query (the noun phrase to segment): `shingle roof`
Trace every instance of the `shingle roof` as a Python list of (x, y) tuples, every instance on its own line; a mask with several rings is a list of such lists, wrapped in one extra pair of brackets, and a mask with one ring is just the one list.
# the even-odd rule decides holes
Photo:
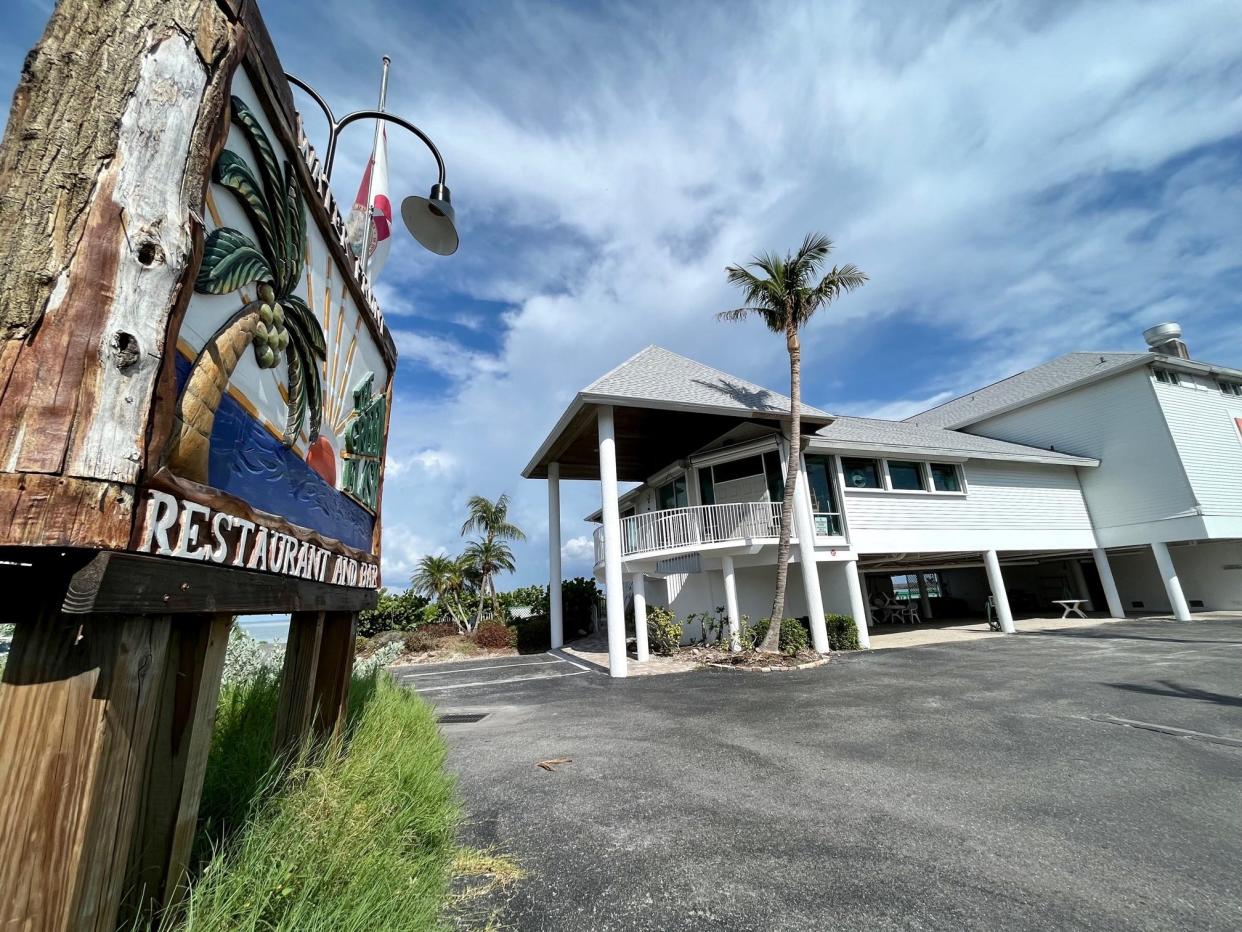
[(959, 427), (975, 423), (1000, 412), (1032, 400), (1066, 390), (1079, 383), (1092, 381), (1111, 372), (1137, 366), (1156, 358), (1150, 353), (1120, 353), (1076, 352), (1067, 354), (984, 387), (907, 418), (906, 422), (942, 427)]
[(1070, 465), (1094, 464), (1095, 461), (1045, 449), (1018, 444), (923, 424), (856, 417), (838, 416), (833, 423), (815, 433), (816, 441), (825, 441), (827, 446), (849, 450), (872, 450), (879, 452), (907, 451), (911, 453), (1051, 463)]
[[(581, 395), (588, 399), (603, 398), (655, 402), (672, 405), (779, 414), (789, 412), (790, 399), (783, 395), (652, 344), (582, 390)], [(832, 415), (803, 403), (803, 415), (827, 419)]]

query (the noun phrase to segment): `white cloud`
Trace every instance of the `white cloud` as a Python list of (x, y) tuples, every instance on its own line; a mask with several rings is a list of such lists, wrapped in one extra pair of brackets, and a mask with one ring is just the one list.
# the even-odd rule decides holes
[[(508, 491), (532, 541), (519, 549), (519, 581), (538, 580), (546, 567), (546, 486), (519, 478), (520, 471), (576, 390), (647, 343), (656, 342), (776, 388), (784, 381), (784, 346), (755, 325), (718, 325), (711, 314), (735, 303), (722, 268), (759, 250), (791, 248), (809, 228), (833, 234), (841, 261), (857, 262), (872, 282), (811, 325), (805, 336), (808, 401), (835, 412), (899, 416), (1071, 349), (1141, 348), (1138, 331), (1170, 313), (1180, 317), (1193, 348), (1223, 357), (1225, 336), (1237, 336), (1238, 289), (1220, 286), (1242, 257), (1242, 191), (1233, 162), (1211, 149), (1242, 126), (1235, 3), (1147, 3), (827, 4), (665, 5), (657, 17), (636, 7), (594, 9), (488, 5), (418, 14), (377, 38), (372, 26), (393, 13), (362, 1), (333, 24), (352, 53), (324, 60), (308, 35), (303, 60), (340, 88), (338, 111), (368, 104), (353, 67), (365, 51), (394, 53), (391, 108), (414, 117), (443, 149), (462, 229), (462, 250), (449, 261), (432, 257), (398, 236), (381, 287), (406, 371), (433, 370), (451, 385), (438, 396), (396, 398), (389, 455), (421, 468), (402, 475), (401, 495), (385, 497), (386, 540), (412, 527), (430, 543), (455, 551), (465, 497)], [(900, 341), (906, 324), (935, 329), (948, 347), (925, 384), (895, 386), (893, 398), (851, 389), (851, 379), (884, 364), (882, 355), (854, 358), (841, 335), (867, 330)], [(492, 353), (419, 330), (420, 294), (433, 291), (445, 308), (452, 293), (508, 303)], [(578, 520), (598, 505), (597, 483), (562, 482), (566, 573), (589, 572), (589, 540)], [(393, 189), (422, 192), (430, 181), (426, 157), (393, 136)], [(360, 132), (343, 144), (338, 179), (354, 179), (369, 140)], [(438, 318), (452, 324), (473, 311), (445, 310)]]
[(562, 542), (562, 561), (577, 565), (581, 565), (585, 562), (594, 560), (594, 549), (593, 538), (589, 536), (578, 536)]

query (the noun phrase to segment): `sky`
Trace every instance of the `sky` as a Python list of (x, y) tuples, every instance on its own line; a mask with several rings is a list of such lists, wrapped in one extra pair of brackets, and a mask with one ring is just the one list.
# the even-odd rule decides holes
[[(1179, 321), (1195, 358), (1242, 367), (1242, 9), (1236, 0), (1165, 2), (988, 2), (472, 3), (268, 0), (260, 6), (285, 67), (316, 86), (338, 113), (374, 105), (382, 54), (393, 57), (388, 107), (426, 130), (444, 154), (461, 236), (460, 252), (448, 259), (427, 254), (400, 228), (377, 288), (400, 354), (384, 496), (383, 581), (401, 588), (422, 555), (458, 551), (466, 497), (508, 493), (529, 540), (517, 546), (518, 572), (502, 586), (547, 581), (547, 486), (519, 474), (578, 389), (652, 342), (783, 392), (789, 379), (784, 341), (756, 323), (719, 323), (713, 315), (738, 303), (723, 270), (762, 251), (791, 251), (811, 229), (835, 239), (834, 261), (855, 263), (871, 277), (866, 287), (820, 313), (804, 332), (804, 400), (834, 413), (899, 418), (1070, 350), (1143, 350), (1142, 329), (1165, 320)], [(562, 482), (565, 574), (590, 575), (590, 526), (580, 519), (599, 506), (598, 482)], [(10, 98), (26, 51), (39, 37), (51, 4), (15, 0), (0, 40), (0, 94)], [(433, 160), (416, 140), (397, 131), (388, 136), (393, 194), (424, 194), (435, 179)], [(335, 177), (338, 199), (351, 204), (372, 137), (357, 126), (342, 137)], [(313, 143), (326, 147), (312, 104), (299, 96)]]

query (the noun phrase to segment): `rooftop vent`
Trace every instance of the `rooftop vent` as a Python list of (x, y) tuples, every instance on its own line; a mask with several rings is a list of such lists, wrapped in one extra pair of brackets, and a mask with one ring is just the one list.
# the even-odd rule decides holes
[(1179, 324), (1172, 322), (1167, 322), (1158, 324), (1143, 331), (1143, 336), (1149, 347), (1149, 352), (1186, 359), (1190, 358), (1187, 346), (1182, 340), (1182, 331)]

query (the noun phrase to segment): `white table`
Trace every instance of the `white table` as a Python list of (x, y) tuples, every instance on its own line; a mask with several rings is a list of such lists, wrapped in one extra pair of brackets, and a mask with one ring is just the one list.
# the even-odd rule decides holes
[(1086, 620), (1087, 616), (1080, 607), (1090, 600), (1084, 599), (1067, 599), (1065, 600), (1053, 600), (1053, 604), (1061, 606), (1063, 609), (1062, 619), (1075, 615)]

